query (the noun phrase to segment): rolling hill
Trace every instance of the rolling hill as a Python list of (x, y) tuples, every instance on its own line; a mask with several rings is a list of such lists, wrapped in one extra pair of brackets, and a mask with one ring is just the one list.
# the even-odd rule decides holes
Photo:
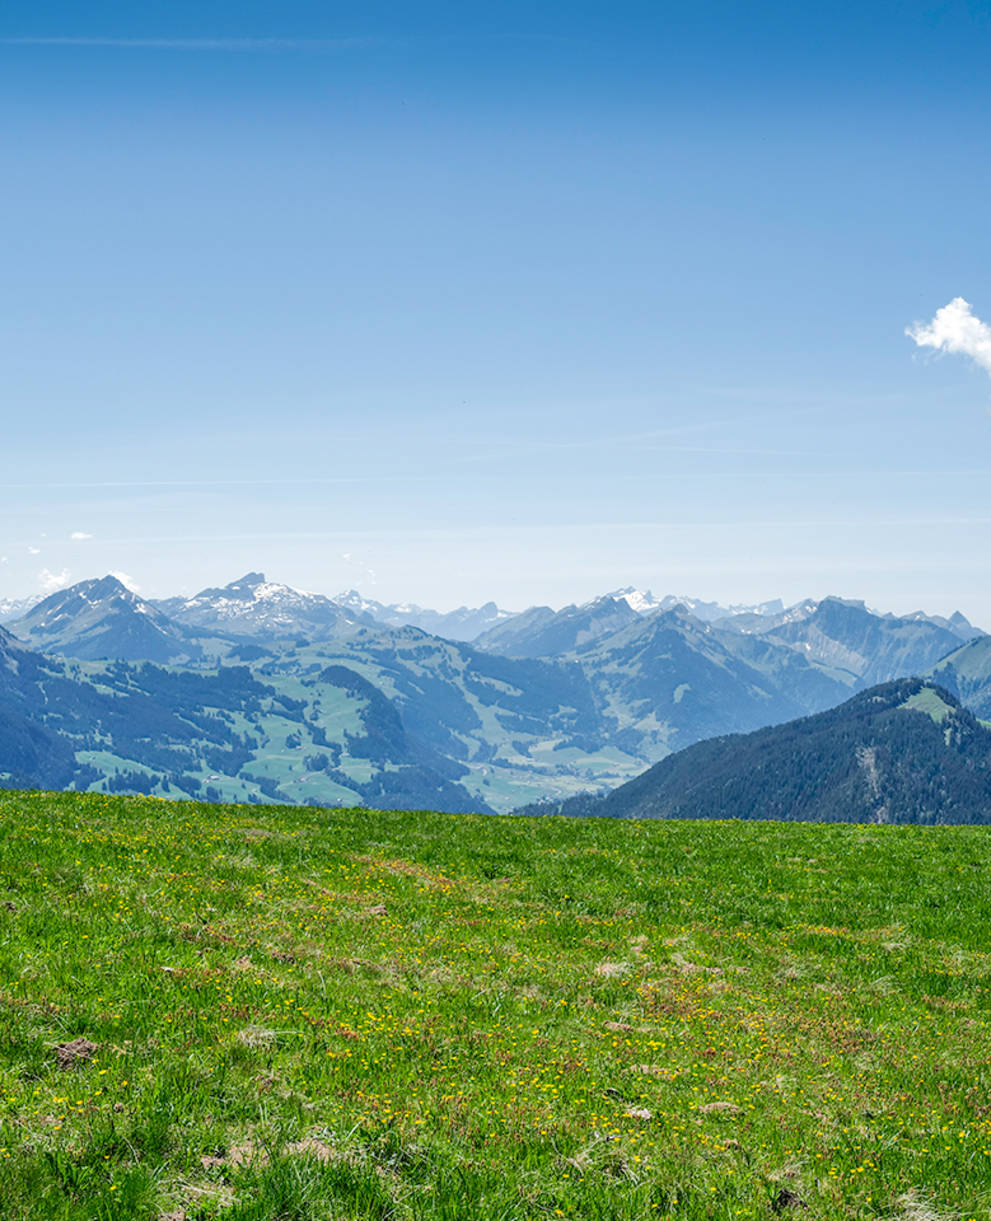
[(240, 664), (197, 669), (164, 667), (148, 663), (66, 661), (36, 654), (5, 633), (0, 638), (0, 787), (94, 790), (263, 802), (273, 801), (486, 811), (491, 807), (457, 783), (468, 769), (410, 732), (383, 693), (352, 669), (324, 664), (304, 682), (278, 675), (273, 682)]

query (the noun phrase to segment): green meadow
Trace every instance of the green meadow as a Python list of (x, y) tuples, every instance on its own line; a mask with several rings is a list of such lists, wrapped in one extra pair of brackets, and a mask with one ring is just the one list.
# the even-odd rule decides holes
[(171, 803), (159, 799), (7, 792), (0, 795), (0, 1216), (27, 1221), (446, 1219), (830, 1218), (987, 1219), (991, 1211), (991, 831), (980, 828), (928, 828), (721, 822), (615, 822)]

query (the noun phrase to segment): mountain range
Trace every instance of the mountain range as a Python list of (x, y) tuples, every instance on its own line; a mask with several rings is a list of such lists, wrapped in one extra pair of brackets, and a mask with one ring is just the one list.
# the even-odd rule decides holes
[(148, 602), (111, 577), (84, 582), (42, 600), (8, 626), (6, 679), (0, 706), (35, 726), (39, 753), (31, 765), (22, 723), (19, 767), (0, 766), (0, 775), (47, 785), (218, 794), (226, 799), (429, 805), (441, 809), (509, 810), (542, 797), (556, 800), (621, 784), (666, 756), (697, 741), (760, 728), (822, 711), (873, 684), (942, 667), (940, 681), (978, 712), (991, 702), (991, 642), (962, 618), (879, 615), (859, 603), (830, 598), (785, 609), (774, 603), (702, 619), (684, 603), (623, 590), (559, 611), (539, 607), (516, 616), (480, 607), (491, 623), (473, 643), (381, 622), (382, 605), (305, 594), (251, 572), (237, 581), (187, 597)]
[(643, 774), (603, 796), (580, 796), (561, 802), (528, 807), (520, 812), (627, 818), (723, 818), (930, 824), (991, 822), (991, 732), (949, 692), (931, 680), (913, 678), (876, 686), (824, 713), (746, 734), (709, 739), (668, 756)]
[(500, 608), (491, 601), (476, 609), (463, 606), (449, 612), (439, 612), (408, 603), (386, 605), (364, 597), (354, 589), (335, 596), (334, 601), (358, 616), (362, 616), (390, 627), (415, 627), (433, 635), (456, 641), (473, 641), (484, 632), (513, 617), (513, 613)]

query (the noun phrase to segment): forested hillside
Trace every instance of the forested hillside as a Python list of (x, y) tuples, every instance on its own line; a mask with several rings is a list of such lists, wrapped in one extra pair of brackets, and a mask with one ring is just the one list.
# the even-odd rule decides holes
[(670, 756), (640, 776), (602, 797), (589, 796), (531, 807), (522, 812), (629, 818), (728, 818), (802, 821), (937, 824), (991, 822), (991, 732), (945, 690), (925, 680), (911, 679), (876, 687), (827, 712), (745, 735), (732, 735), (701, 742)]

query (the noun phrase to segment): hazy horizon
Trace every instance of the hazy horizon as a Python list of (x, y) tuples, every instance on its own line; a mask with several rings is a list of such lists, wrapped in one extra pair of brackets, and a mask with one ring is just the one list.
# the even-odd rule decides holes
[[(984, 627), (959, 606), (939, 611), (930, 606), (911, 606), (893, 607), (873, 604), (867, 599), (830, 590), (786, 598), (776, 594), (750, 599), (708, 597), (691, 590), (671, 588), (653, 588), (628, 584), (609, 589), (597, 588), (587, 597), (577, 596), (565, 601), (509, 606), (495, 598), (483, 597), (466, 601), (445, 603), (390, 596), (374, 588), (361, 588), (356, 585), (334, 589), (302, 587), (281, 579), (276, 574), (252, 569), (223, 580), (196, 587), (150, 590), (140, 585), (131, 574), (118, 570), (81, 577), (80, 581), (99, 580), (105, 577), (114, 577), (139, 596), (152, 601), (178, 596), (189, 597), (209, 589), (220, 589), (249, 575), (262, 575), (267, 583), (289, 586), (303, 593), (322, 595), (332, 599), (350, 593), (357, 593), (366, 600), (378, 602), (388, 606), (405, 604), (444, 614), (457, 610), (477, 608), (493, 602), (503, 611), (516, 614), (540, 605), (549, 605), (556, 611), (574, 605), (580, 606), (598, 598), (633, 590), (651, 594), (659, 600), (669, 597), (720, 605), (728, 610), (758, 606), (778, 600), (788, 609), (806, 600), (819, 601), (830, 597), (862, 603), (873, 613), (906, 616), (916, 612), (948, 617), (959, 610), (979, 629)], [(27, 599), (42, 599), (69, 587), (61, 585), (48, 591), (22, 595)], [(0, 602), (9, 595), (0, 590)]]

